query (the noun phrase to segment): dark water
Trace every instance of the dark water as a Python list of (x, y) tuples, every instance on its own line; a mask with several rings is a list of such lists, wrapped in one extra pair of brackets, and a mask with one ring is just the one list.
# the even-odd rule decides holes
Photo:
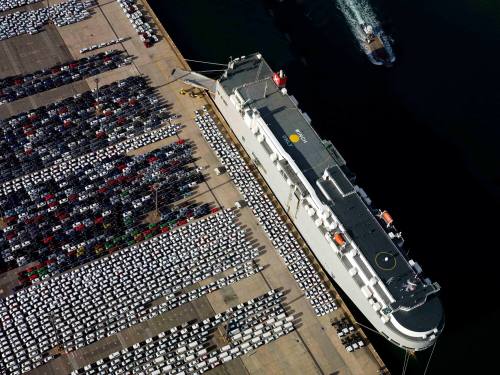
[[(303, 0), (278, 2), (270, 0), (149, 0), (185, 57), (225, 63), (229, 58), (260, 51), (275, 69), (283, 68), (289, 77), (288, 88), (311, 117), (314, 126), (322, 137), (332, 140), (377, 206), (388, 209), (405, 235), (410, 253), (422, 266), (427, 275), (441, 284), (447, 320), (445, 331), (438, 342), (428, 374), (469, 373), (484, 374), (493, 372), (500, 313), (498, 306), (498, 237), (500, 136), (500, 89), (499, 80), (500, 4), (493, 1), (465, 0), (443, 1), (371, 0), (385, 30), (395, 39), (396, 65), (389, 69), (371, 65), (359, 49), (333, 0)], [(373, 342), (394, 374), (401, 373), (404, 352), (372, 336)], [(422, 374), (429, 354), (429, 350), (411, 359), (407, 374)], [(193, 64), (194, 69), (208, 69)]]

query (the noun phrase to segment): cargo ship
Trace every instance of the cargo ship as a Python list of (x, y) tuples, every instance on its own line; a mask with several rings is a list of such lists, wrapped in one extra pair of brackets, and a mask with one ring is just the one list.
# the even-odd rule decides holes
[(338, 7), (344, 15), (346, 20), (358, 41), (363, 51), (368, 57), (373, 64), (378, 65), (391, 66), (395, 60), (395, 56), (392, 50), (389, 38), (382, 29), (379, 22), (369, 4), (364, 0), (337, 0)]
[(283, 71), (274, 72), (259, 52), (231, 60), (219, 80), (211, 79), (198, 73), (179, 70), (173, 72), (174, 77), (190, 85), (208, 90), (220, 112), (292, 221), (328, 275), (340, 287), (377, 331), (394, 344), (409, 350), (422, 350), (434, 344), (444, 327), (444, 315), (439, 296), (440, 286), (426, 277), (418, 263), (406, 255), (403, 238), (388, 211), (376, 208), (364, 190), (356, 184), (354, 176), (347, 167), (345, 161), (331, 142), (320, 138), (311, 125), (311, 118), (299, 109), (297, 100), (286, 90), (287, 78)]

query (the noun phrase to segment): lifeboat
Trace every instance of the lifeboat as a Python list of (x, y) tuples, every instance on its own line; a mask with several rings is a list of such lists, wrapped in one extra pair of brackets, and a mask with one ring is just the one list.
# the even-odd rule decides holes
[(393, 218), (391, 216), (388, 212), (389, 211), (385, 210), (381, 212), (379, 216), (387, 225), (387, 227), (388, 227), (392, 226), (393, 222)]
[(345, 238), (344, 237), (341, 232), (337, 232), (333, 235), (333, 239), (338, 246), (342, 248), (343, 247), (345, 246), (346, 242)]

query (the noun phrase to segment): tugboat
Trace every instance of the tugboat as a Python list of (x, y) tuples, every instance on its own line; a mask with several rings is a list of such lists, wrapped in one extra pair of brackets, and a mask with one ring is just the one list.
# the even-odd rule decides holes
[(371, 62), (376, 65), (392, 66), (395, 60), (395, 55), (393, 54), (387, 37), (379, 27), (373, 27), (367, 24), (360, 24), (365, 39), (361, 45)]
[(391, 47), (390, 39), (383, 31), (377, 18), (367, 0), (337, 0), (337, 4), (339, 9), (344, 15), (348, 24), (361, 47), (371, 62), (375, 65), (391, 66), (396, 59)]

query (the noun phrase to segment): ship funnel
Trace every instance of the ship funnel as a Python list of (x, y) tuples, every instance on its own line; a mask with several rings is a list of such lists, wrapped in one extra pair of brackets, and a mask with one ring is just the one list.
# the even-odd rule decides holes
[(282, 69), (281, 71), (280, 69), (279, 73), (274, 73), (273, 76), (273, 80), (279, 88), (284, 88), (286, 84), (287, 80), (287, 78)]

